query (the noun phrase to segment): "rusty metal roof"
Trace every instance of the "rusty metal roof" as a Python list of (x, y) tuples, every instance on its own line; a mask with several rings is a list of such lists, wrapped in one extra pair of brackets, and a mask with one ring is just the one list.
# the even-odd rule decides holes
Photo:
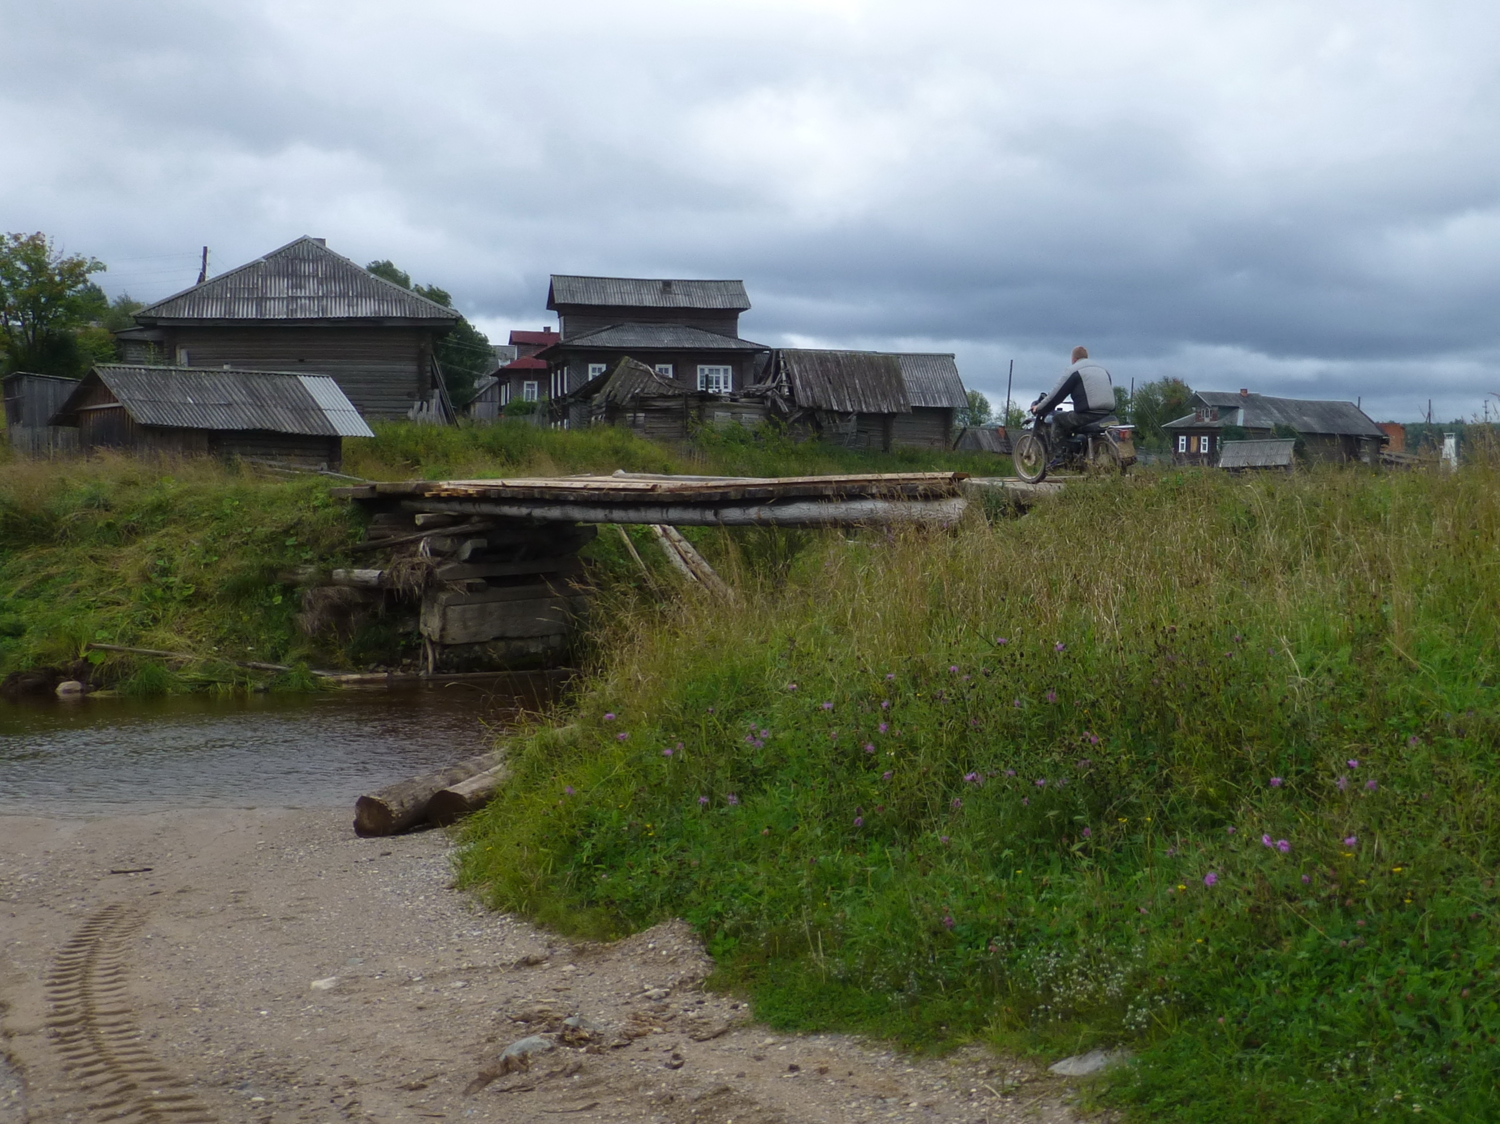
[(795, 404), (798, 408), (849, 413), (910, 413), (912, 404), (906, 389), (902, 366), (898, 356), (873, 352), (802, 349), (784, 349), (778, 352), (782, 371), (788, 379)]
[(967, 405), (966, 391), (958, 372), (955, 356), (950, 353), (901, 353), (897, 355), (900, 364), (908, 397), (912, 407), (935, 407), (962, 408)]
[(512, 330), (509, 334), (509, 344), (514, 345), (545, 345), (557, 342), (560, 338), (559, 332), (549, 329), (544, 329), (539, 331), (521, 330)]
[(78, 425), (78, 414), (91, 388), (102, 383), (138, 425), (223, 431), (266, 431), (311, 436), (372, 437), (373, 433), (331, 376), (226, 369), (97, 365), (57, 411), (51, 424)]
[(676, 308), (700, 310), (746, 311), (751, 307), (742, 280), (700, 280), (617, 278), (552, 275), (546, 307), (550, 310), (565, 306)]
[(459, 313), (373, 274), (326, 247), (321, 240), (305, 236), (262, 257), (149, 306), (134, 314), (138, 323), (149, 325), (164, 321), (232, 321), (383, 320), (424, 321), (435, 326), (451, 325), (459, 319)]

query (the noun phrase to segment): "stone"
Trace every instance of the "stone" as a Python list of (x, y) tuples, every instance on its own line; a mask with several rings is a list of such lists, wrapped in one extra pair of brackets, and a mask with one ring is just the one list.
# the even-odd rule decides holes
[(311, 982), (310, 987), (312, 990), (325, 991), (333, 989), (339, 983), (339, 978), (336, 976), (316, 980)]
[(85, 688), (83, 683), (75, 679), (60, 681), (55, 688), (55, 694), (60, 698), (71, 698), (83, 695)]
[(1128, 1052), (1121, 1050), (1112, 1051), (1099, 1049), (1087, 1053), (1066, 1058), (1049, 1067), (1049, 1072), (1068, 1077), (1080, 1077), (1094, 1075), (1128, 1058)]

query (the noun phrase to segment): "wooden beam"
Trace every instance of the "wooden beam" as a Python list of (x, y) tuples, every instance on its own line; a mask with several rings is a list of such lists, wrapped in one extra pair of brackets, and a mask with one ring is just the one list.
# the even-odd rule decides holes
[(950, 525), (960, 520), (968, 503), (961, 497), (936, 500), (881, 500), (875, 499), (808, 501), (758, 505), (662, 504), (607, 504), (542, 501), (500, 501), (461, 499), (422, 500), (423, 509), (457, 511), (475, 515), (563, 522), (651, 524), (682, 526), (765, 526), (820, 527), (871, 525)]

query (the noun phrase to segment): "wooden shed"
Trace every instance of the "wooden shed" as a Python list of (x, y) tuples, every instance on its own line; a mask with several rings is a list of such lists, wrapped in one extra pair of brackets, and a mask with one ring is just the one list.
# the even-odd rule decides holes
[(76, 427), (81, 450), (114, 449), (142, 454), (236, 457), (335, 470), (341, 465), (342, 438), (374, 436), (332, 377), (279, 372), (100, 365), (79, 383), (52, 418), (54, 425)]
[(618, 360), (611, 370), (591, 380), (562, 403), (577, 401), (587, 407), (588, 423), (624, 426), (649, 439), (671, 443), (684, 443), (698, 426), (753, 425), (766, 419), (765, 399), (693, 390), (661, 375), (643, 363), (629, 357)]
[(127, 361), (197, 368), (292, 371), (331, 376), (362, 415), (389, 418), (450, 413), (434, 356), (434, 342), (457, 324), (459, 313), (371, 273), (328, 248), (321, 238), (302, 237), (268, 254), (140, 310), (134, 315), (138, 327), (118, 334)]
[(895, 447), (914, 447), (943, 450), (951, 448), (956, 438), (955, 425), (959, 410), (967, 407), (967, 394), (958, 372), (955, 356), (950, 353), (896, 353), (911, 410), (910, 414), (897, 414), (892, 419), (891, 444)]
[(13, 449), (19, 454), (34, 457), (49, 457), (62, 453), (76, 453), (78, 449), (78, 434), (75, 429), (51, 425), (51, 420), (58, 409), (79, 384), (79, 380), (61, 376), (24, 372), (15, 372), (2, 379), (7, 437)]

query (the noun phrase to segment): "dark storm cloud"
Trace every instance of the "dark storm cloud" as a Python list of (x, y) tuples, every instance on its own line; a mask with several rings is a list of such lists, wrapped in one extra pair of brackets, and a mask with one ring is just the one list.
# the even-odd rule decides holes
[(452, 291), (465, 311), (491, 329), (540, 325), (550, 271), (744, 277), (756, 306), (743, 325), (752, 339), (956, 350), (969, 383), (1001, 397), (1009, 358), (1027, 395), (1051, 377), (1070, 345), (1085, 341), (1124, 381), (1177, 373), (1198, 386), (1362, 399), (1372, 412), (1411, 417), (1430, 395), (1439, 413), (1480, 410), (1500, 348), (1491, 311), (1500, 297), (1500, 95), (1487, 50), (1500, 19), (1480, 3), (1205, 4), (1104, 0), (1037, 5), (835, 2), (464, 4), (0, 4), (0, 110), (11, 125), (0, 200), (4, 229), (41, 229), (112, 264), (106, 287), (153, 299), (191, 282), (202, 243), (222, 269), (309, 232), (359, 261), (383, 256)]

